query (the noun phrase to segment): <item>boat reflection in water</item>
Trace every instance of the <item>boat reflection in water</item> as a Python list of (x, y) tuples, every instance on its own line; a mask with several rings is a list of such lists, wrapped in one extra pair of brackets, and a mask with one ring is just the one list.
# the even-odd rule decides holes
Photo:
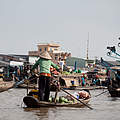
[(27, 112), (31, 112), (35, 114), (40, 120), (44, 120), (49, 118), (50, 116), (49, 117), (50, 113), (49, 115), (50, 110), (49, 109), (51, 108), (46, 108), (48, 107), (44, 108), (40, 107), (42, 108), (24, 108), (24, 111)]

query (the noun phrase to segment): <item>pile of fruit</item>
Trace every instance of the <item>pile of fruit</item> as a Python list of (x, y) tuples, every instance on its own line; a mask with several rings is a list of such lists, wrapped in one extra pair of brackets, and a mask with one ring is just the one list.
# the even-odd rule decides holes
[[(73, 103), (75, 101), (71, 100), (70, 100), (63, 96), (59, 96), (61, 97), (57, 97), (56, 100), (57, 103), (62, 103), (60, 104), (67, 103)], [(49, 98), (49, 102), (54, 102), (54, 100), (55, 98), (51, 96)]]

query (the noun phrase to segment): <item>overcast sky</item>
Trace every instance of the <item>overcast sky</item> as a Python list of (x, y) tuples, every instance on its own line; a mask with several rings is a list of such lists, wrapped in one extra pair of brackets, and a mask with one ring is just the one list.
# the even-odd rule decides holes
[[(119, 42), (118, 37), (120, 37), (120, 0), (0, 0), (0, 54), (28, 54), (28, 50), (37, 50), (37, 43), (58, 43), (61, 45), (61, 49), (68, 52), (71, 52), (74, 57), (86, 58), (88, 34), (89, 31), (89, 58), (92, 59), (96, 56), (99, 58), (102, 57), (105, 59), (109, 59), (111, 57), (106, 56), (107, 51), (106, 47), (109, 46), (113, 46), (113, 45), (117, 46), (118, 42)], [(120, 48), (116, 49), (119, 51)]]

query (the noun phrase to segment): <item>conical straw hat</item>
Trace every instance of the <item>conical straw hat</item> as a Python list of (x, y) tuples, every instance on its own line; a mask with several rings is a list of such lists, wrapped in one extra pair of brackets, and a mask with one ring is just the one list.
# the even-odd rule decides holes
[(52, 59), (48, 52), (46, 51), (45, 51), (40, 54), (40, 58), (49, 59), (49, 60)]

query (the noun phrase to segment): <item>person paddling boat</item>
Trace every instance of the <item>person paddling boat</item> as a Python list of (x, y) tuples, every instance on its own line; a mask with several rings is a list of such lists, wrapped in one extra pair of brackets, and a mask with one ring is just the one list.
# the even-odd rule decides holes
[(38, 88), (39, 86), (39, 91), (38, 96), (39, 94), (39, 100), (42, 101), (49, 101), (50, 89), (50, 78), (51, 80), (50, 68), (51, 66), (55, 68), (57, 69), (55, 70), (59, 70), (59, 67), (51, 61), (52, 58), (51, 57), (47, 51), (45, 51), (40, 54), (40, 59), (37, 60), (39, 61), (35, 61), (37, 62), (33, 65), (32, 70), (33, 71), (39, 64), (40, 68), (39, 79), (39, 83)]

